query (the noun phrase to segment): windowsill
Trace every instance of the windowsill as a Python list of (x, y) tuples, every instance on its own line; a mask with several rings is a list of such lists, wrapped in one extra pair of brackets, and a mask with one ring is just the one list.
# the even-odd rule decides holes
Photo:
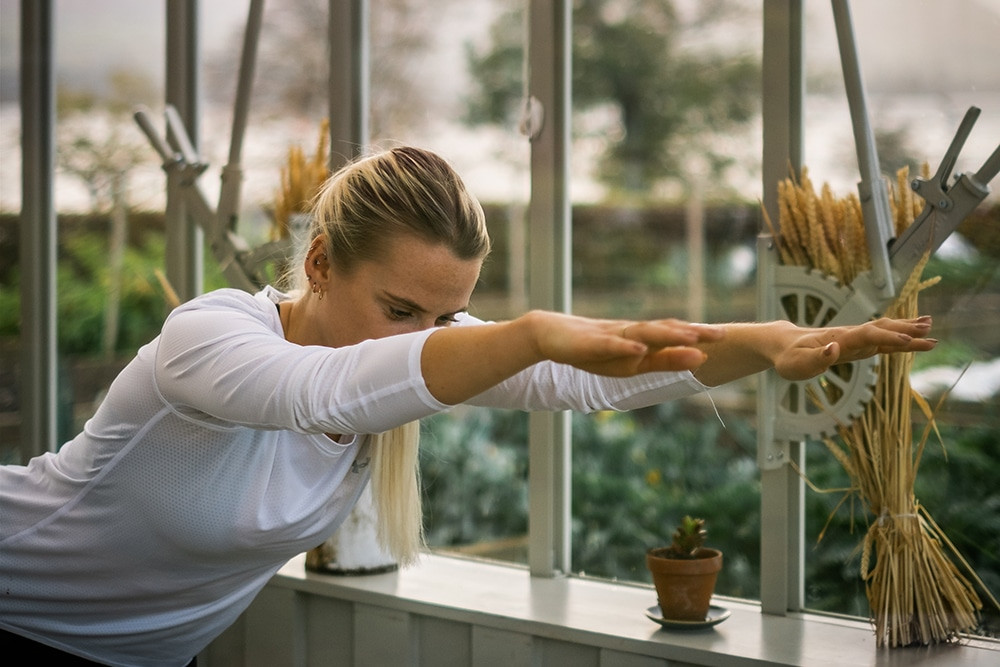
[(531, 577), (521, 568), (425, 553), (418, 566), (387, 574), (358, 576), (332, 576), (305, 571), (303, 554), (289, 561), (272, 580), (271, 585), (307, 593), (400, 610), (419, 615), (466, 622), (585, 645), (607, 647), (626, 652), (677, 661), (708, 665), (770, 664), (785, 665), (890, 665), (904, 659), (909, 667), (924, 665), (983, 665), (1000, 663), (1000, 642), (987, 639), (970, 639), (961, 644), (889, 650), (876, 648), (873, 631), (867, 623), (812, 614), (764, 615), (757, 605), (740, 600), (720, 598), (712, 602), (732, 611), (732, 616), (710, 630), (666, 631), (644, 616), (646, 609), (656, 602), (652, 587), (566, 577), (552, 579)]

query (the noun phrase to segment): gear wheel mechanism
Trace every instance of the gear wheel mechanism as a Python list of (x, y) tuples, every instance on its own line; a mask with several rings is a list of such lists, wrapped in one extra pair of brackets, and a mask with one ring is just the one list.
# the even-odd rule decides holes
[[(807, 381), (793, 382), (778, 378), (776, 382), (776, 416), (773, 433), (777, 440), (792, 441), (821, 438), (835, 434), (838, 426), (848, 424), (863, 413), (872, 396), (872, 390), (877, 377), (878, 357), (835, 365), (822, 374)], [(854, 292), (823, 273), (797, 266), (776, 266), (775, 286), (780, 312), (786, 319), (800, 326), (821, 327), (830, 323)]]

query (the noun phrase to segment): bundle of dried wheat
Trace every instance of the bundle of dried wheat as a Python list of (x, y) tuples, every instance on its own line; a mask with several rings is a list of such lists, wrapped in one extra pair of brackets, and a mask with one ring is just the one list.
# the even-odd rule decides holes
[(289, 149), (287, 162), (281, 171), (280, 187), (276, 195), (272, 227), (272, 240), (289, 238), (292, 215), (307, 212), (309, 203), (322, 183), (330, 176), (328, 163), (329, 123), (325, 118), (322, 122), (316, 151), (312, 158), (307, 159), (300, 147), (294, 146)]
[[(934, 426), (934, 410), (910, 387), (909, 374), (914, 354), (882, 355), (872, 401), (861, 418), (839, 428), (839, 439), (826, 438), (825, 444), (849, 474), (853, 493), (859, 494), (872, 518), (863, 543), (861, 566), (878, 646), (901, 646), (947, 642), (976, 627), (982, 604), (972, 585), (954, 564), (944, 547), (963, 565), (971, 578), (989, 592), (914, 495), (914, 483), (922, 454)], [(772, 228), (782, 262), (818, 269), (847, 284), (870, 266), (861, 206), (855, 194), (838, 200), (826, 184), (817, 195), (805, 169), (797, 183), (790, 179), (779, 184), (780, 233)], [(897, 236), (909, 226), (921, 210), (921, 203), (908, 187), (909, 173), (903, 168), (889, 197)], [(917, 316), (917, 294), (939, 280), (920, 280), (926, 257), (905, 285), (886, 315), (904, 318)], [(910, 410), (916, 404), (929, 421), (915, 444)]]

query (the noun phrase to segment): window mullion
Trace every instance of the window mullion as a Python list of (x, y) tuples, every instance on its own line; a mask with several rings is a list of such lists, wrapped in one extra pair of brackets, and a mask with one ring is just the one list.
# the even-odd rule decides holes
[[(804, 447), (802, 443), (775, 443), (773, 424), (777, 399), (773, 372), (762, 374), (758, 390), (758, 455), (761, 466), (761, 602), (764, 613), (781, 614), (802, 608), (804, 582), (803, 573), (804, 539), (803, 482), (788, 464), (791, 459), (804, 470)], [(802, 132), (804, 87), (802, 44), (803, 28), (803, 3), (799, 0), (764, 0), (763, 74), (763, 153), (762, 160), (764, 205), (772, 221), (778, 222), (777, 183), (787, 176), (790, 166), (797, 174), (802, 164)], [(762, 236), (758, 248), (758, 320), (772, 320), (780, 315), (774, 297), (773, 267), (778, 262), (772, 241)]]
[[(199, 143), (200, 97), (199, 92), (199, 67), (200, 63), (198, 6), (197, 1), (167, 2), (166, 26), (167, 58), (165, 82), (167, 104), (172, 105), (179, 113), (189, 140), (197, 150)], [(203, 288), (203, 263), (204, 233), (198, 225), (185, 201), (181, 175), (168, 170), (167, 181), (165, 269), (168, 280), (183, 302), (201, 293)]]
[(55, 89), (53, 67), (53, 2), (21, 2), (21, 50), (20, 57), (21, 95), (22, 205), (21, 210), (19, 266), (21, 273), (21, 323), (19, 344), (21, 353), (20, 394), (21, 432), (19, 441), (21, 463), (27, 464), (30, 458), (55, 450), (57, 445), (57, 427), (56, 262), (57, 228), (54, 206), (54, 172)]
[[(528, 69), (528, 98), (536, 111), (542, 111), (539, 126), (528, 129), (531, 140), (531, 195), (528, 210), (529, 232), (529, 266), (528, 293), (530, 308), (569, 312), (570, 308), (570, 214), (569, 187), (570, 40), (571, 4), (568, 0), (549, 1), (529, 0), (527, 6), (529, 14), (526, 54)], [(569, 568), (569, 455), (570, 423), (568, 413), (531, 415), (529, 473), (529, 567), (534, 576), (552, 576)]]

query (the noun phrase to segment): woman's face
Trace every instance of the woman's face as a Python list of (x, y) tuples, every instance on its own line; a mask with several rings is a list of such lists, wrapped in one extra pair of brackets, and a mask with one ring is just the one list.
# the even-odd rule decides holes
[(457, 258), (446, 245), (429, 243), (413, 236), (403, 235), (390, 240), (382, 259), (358, 263), (348, 274), (331, 267), (326, 273), (327, 281), (325, 299), (316, 303), (326, 320), (325, 328), (331, 340), (325, 344), (337, 347), (377, 338), (449, 325), (458, 313), (466, 311), (482, 265), (481, 260), (465, 260)]

